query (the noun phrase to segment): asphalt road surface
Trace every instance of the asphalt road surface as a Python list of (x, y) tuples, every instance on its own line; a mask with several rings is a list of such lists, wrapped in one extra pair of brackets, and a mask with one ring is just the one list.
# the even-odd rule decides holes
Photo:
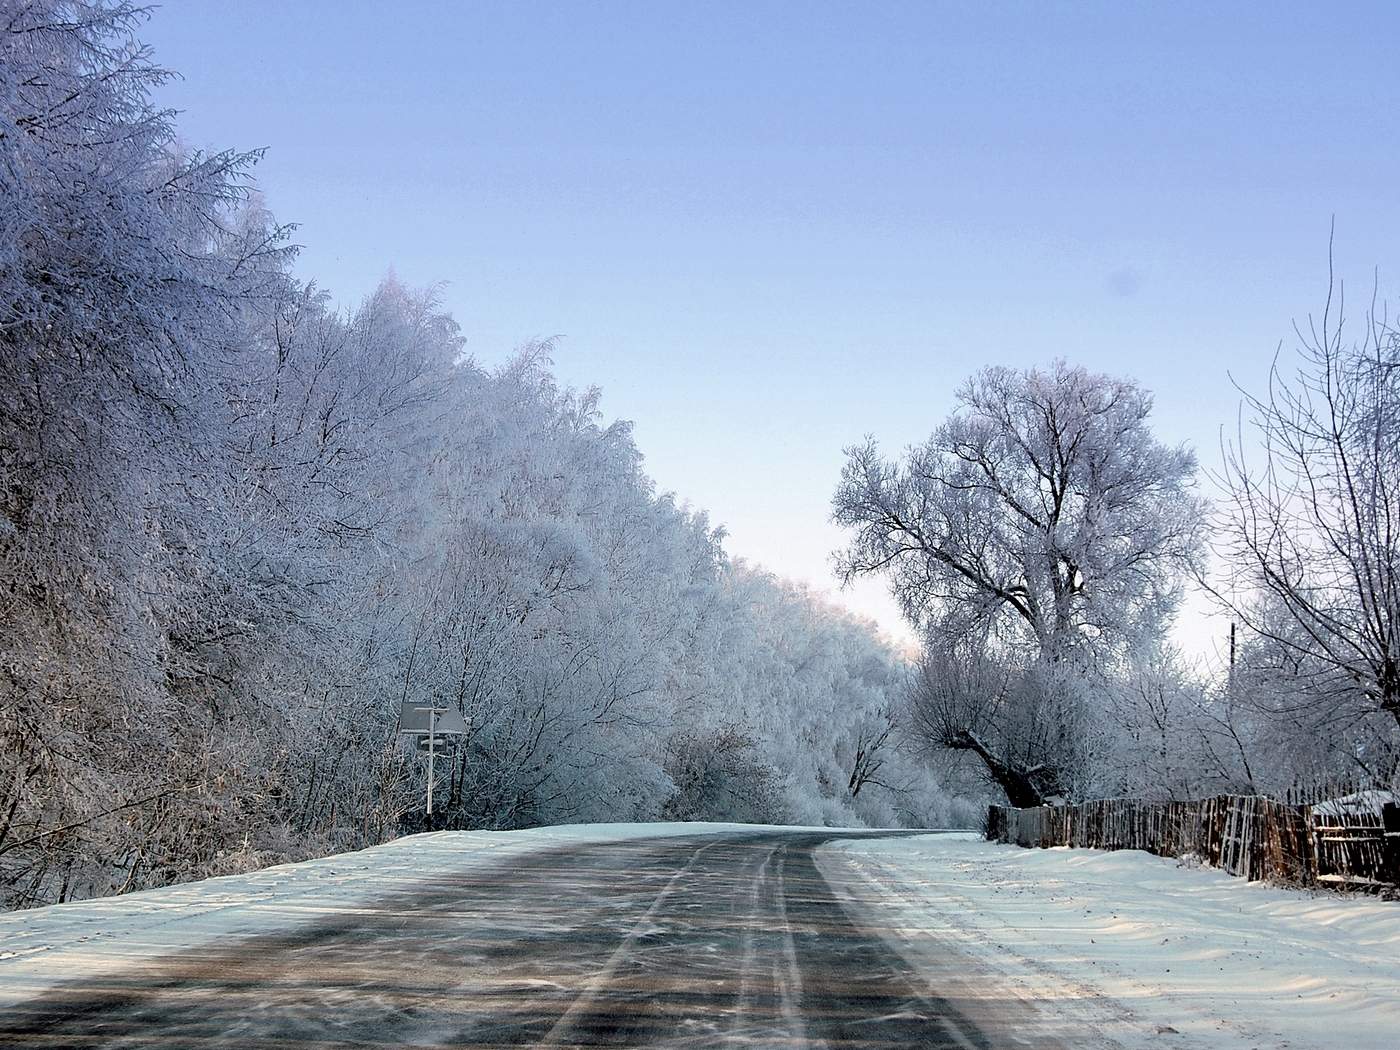
[[(906, 960), (879, 927), (879, 901), (860, 904), (842, 889), (841, 863), (815, 851), (840, 833), (765, 831), (558, 848), (427, 884), (292, 931), (191, 950), (113, 977), (73, 982), (3, 1014), (0, 1047), (236, 1048), (581, 1046), (955, 1048), (962, 1050), (1061, 1046), (1035, 1031), (1014, 1002), (985, 987), (975, 996), (940, 989), (937, 973)], [(968, 988), (967, 962), (951, 954), (945, 959), (950, 988)]]

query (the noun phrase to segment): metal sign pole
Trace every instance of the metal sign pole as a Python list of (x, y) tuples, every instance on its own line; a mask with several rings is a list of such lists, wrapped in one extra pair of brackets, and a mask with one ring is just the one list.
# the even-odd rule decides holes
[(433, 795), (435, 760), (435, 733), (437, 713), (435, 709), (430, 709), (429, 716), (429, 732), (428, 736), (429, 752), (429, 757), (427, 783), (427, 816), (431, 818), (433, 811)]
[(439, 738), (445, 741), (454, 736), (461, 737), (467, 733), (467, 726), (459, 710), (450, 705), (439, 707), (432, 703), (403, 701), (400, 708), (399, 731), (400, 735), (417, 738), (418, 751), (427, 751), (429, 758), (426, 791), (426, 813), (430, 819), (434, 812), (434, 792), (436, 748)]

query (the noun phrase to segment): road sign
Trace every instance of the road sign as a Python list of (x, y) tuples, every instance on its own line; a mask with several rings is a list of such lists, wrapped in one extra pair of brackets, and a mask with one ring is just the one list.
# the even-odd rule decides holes
[(420, 701), (402, 701), (401, 705), (399, 733), (403, 736), (418, 737), (417, 748), (428, 755), (426, 796), (426, 812), (430, 818), (433, 812), (433, 792), (435, 780), (435, 757), (443, 751), (444, 737), (467, 734), (467, 726), (459, 710), (454, 706), (441, 706), (437, 703)]
[(418, 734), (427, 735), (431, 732), (436, 735), (466, 734), (467, 727), (461, 714), (454, 706), (444, 707), (409, 701), (401, 704), (400, 732), (406, 734)]

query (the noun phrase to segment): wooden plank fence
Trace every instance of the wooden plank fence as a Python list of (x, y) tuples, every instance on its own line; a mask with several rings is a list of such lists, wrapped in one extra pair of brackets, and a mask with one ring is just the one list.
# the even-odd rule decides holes
[(1331, 885), (1377, 889), (1400, 888), (1400, 806), (1389, 792), (1370, 792), (1310, 805), (1290, 804), (1259, 796), (1220, 796), (1192, 802), (1152, 802), (1118, 799), (1022, 809), (991, 806), (985, 834), (989, 840), (1029, 847), (1066, 846), (1112, 850), (1136, 849), (1167, 857), (1190, 857), (1248, 880), (1267, 880), (1300, 885)]

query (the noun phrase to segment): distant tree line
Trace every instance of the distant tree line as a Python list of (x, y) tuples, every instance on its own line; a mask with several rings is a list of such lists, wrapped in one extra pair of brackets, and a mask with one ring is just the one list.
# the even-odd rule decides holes
[(966, 821), (975, 810), (949, 797), (898, 726), (905, 665), (870, 629), (810, 594), (726, 557), (721, 530), (648, 480), (626, 423), (603, 421), (596, 391), (561, 390), (550, 373), (549, 345), (526, 346), (505, 368), (485, 369), (467, 356), (457, 325), (430, 295), (387, 282), (354, 311), (338, 311), (318, 286), (293, 277), (290, 237), (253, 195), (254, 153), (185, 151), (149, 92), (167, 78), (135, 36), (145, 12), (119, 0), (0, 0), (0, 720), (0, 896), (12, 907), (112, 893), (376, 843), (422, 824), (423, 759), (395, 737), (402, 700), (454, 706), (469, 728), (439, 762), (437, 827), (515, 828), (545, 822), (677, 818), (884, 824)]

